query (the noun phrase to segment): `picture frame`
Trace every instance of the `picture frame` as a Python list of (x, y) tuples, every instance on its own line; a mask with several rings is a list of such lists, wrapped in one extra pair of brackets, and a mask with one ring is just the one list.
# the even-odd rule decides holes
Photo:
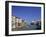
[[(18, 35), (34, 35), (34, 34), (45, 34), (45, 3), (38, 3), (39, 2), (5, 1), (5, 34), (6, 36), (18, 36)], [(41, 21), (40, 22), (42, 23), (40, 24), (40, 28), (38, 27), (38, 29), (35, 30), (35, 26), (33, 24), (34, 28), (32, 28), (32, 30), (28, 30), (28, 29), (27, 30), (22, 30), (22, 31), (21, 30), (20, 31), (18, 30), (18, 31), (16, 31), (17, 29), (14, 30), (14, 29), (12, 30), (12, 22), (11, 22), (11, 19), (14, 14), (14, 13), (12, 13), (13, 12), (16, 11), (15, 14), (17, 14), (16, 12), (19, 11), (21, 12), (21, 9), (23, 13), (23, 10), (25, 9), (25, 11), (28, 11), (28, 10), (26, 10), (26, 9), (30, 9), (31, 8), (33, 10), (34, 9), (36, 11), (36, 13), (40, 13), (40, 12), (37, 12), (35, 9), (37, 9), (39, 11), (40, 10), (41, 11), (41, 14), (39, 14), (40, 15), (40, 19)], [(18, 13), (18, 15), (16, 15), (17, 16), (21, 15), (22, 13)], [(26, 17), (25, 18), (28, 16), (28, 15), (26, 15), (27, 13), (25, 15), (22, 15), (25, 16), (26, 15)], [(34, 13), (33, 12), (31, 17), (33, 16)], [(23, 9), (23, 6), (24, 6), (24, 9)], [(19, 7), (20, 7), (20, 10), (19, 10)], [(27, 8), (27, 7), (30, 7), (30, 8)], [(36, 8), (36, 7), (39, 7), (39, 8)], [(18, 7), (18, 6), (20, 6)], [(20, 22), (20, 20), (19, 21)], [(16, 25), (18, 24), (18, 23)], [(18, 27), (16, 26), (16, 27)], [(22, 7), (21, 6), (22, 6)], [(31, 7), (32, 7), (32, 8)], [(34, 7), (35, 7), (35, 8)], [(24, 12), (25, 13), (25, 12)], [(30, 14), (30, 13), (29, 13)], [(37, 14), (38, 15), (38, 14)], [(29, 15), (30, 16), (30, 15)], [(35, 15), (34, 15), (35, 16)], [(38, 17), (38, 16), (37, 17)], [(18, 17), (17, 17), (18, 18)], [(13, 20), (13, 19), (12, 19)], [(34, 21), (33, 22), (34, 22)], [(44, 25), (43, 24), (44, 24)], [(13, 27), (14, 28), (14, 27)], [(34, 30), (33, 30), (34, 29)]]

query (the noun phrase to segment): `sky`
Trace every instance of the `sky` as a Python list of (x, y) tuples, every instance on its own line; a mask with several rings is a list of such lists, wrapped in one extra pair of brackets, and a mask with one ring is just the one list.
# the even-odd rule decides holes
[(31, 7), (25, 6), (12, 6), (12, 16), (16, 16), (21, 18), (22, 19), (27, 20), (25, 21), (30, 22), (34, 20), (40, 20), (41, 18), (41, 7), (33, 7), (29, 6)]

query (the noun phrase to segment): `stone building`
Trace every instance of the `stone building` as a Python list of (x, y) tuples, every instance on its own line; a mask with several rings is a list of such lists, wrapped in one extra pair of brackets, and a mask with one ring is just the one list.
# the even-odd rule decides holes
[(12, 28), (20, 28), (24, 26), (24, 20), (21, 19), (21, 18), (14, 16), (12, 16)]

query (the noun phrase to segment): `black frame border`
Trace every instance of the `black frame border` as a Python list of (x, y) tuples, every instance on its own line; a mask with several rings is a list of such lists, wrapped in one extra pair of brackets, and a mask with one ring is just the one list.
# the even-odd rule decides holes
[[(40, 34), (45, 34), (45, 3), (41, 3), (35, 2), (30, 2), (18, 1), (5, 1), (5, 36), (14, 36), (25, 35), (29, 35)], [(9, 17), (9, 3), (21, 3), (32, 4), (42, 4), (44, 7), (44, 32), (42, 33), (34, 33), (22, 34), (15, 34), (9, 35), (9, 19), (8, 21)]]

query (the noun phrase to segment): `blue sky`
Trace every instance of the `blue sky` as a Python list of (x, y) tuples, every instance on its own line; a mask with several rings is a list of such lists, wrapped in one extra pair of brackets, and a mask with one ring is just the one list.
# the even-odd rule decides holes
[(33, 20), (40, 20), (41, 18), (41, 7), (33, 7), (21, 6), (12, 6), (12, 16), (16, 16), (21, 18), (27, 21), (27, 22), (31, 22)]

